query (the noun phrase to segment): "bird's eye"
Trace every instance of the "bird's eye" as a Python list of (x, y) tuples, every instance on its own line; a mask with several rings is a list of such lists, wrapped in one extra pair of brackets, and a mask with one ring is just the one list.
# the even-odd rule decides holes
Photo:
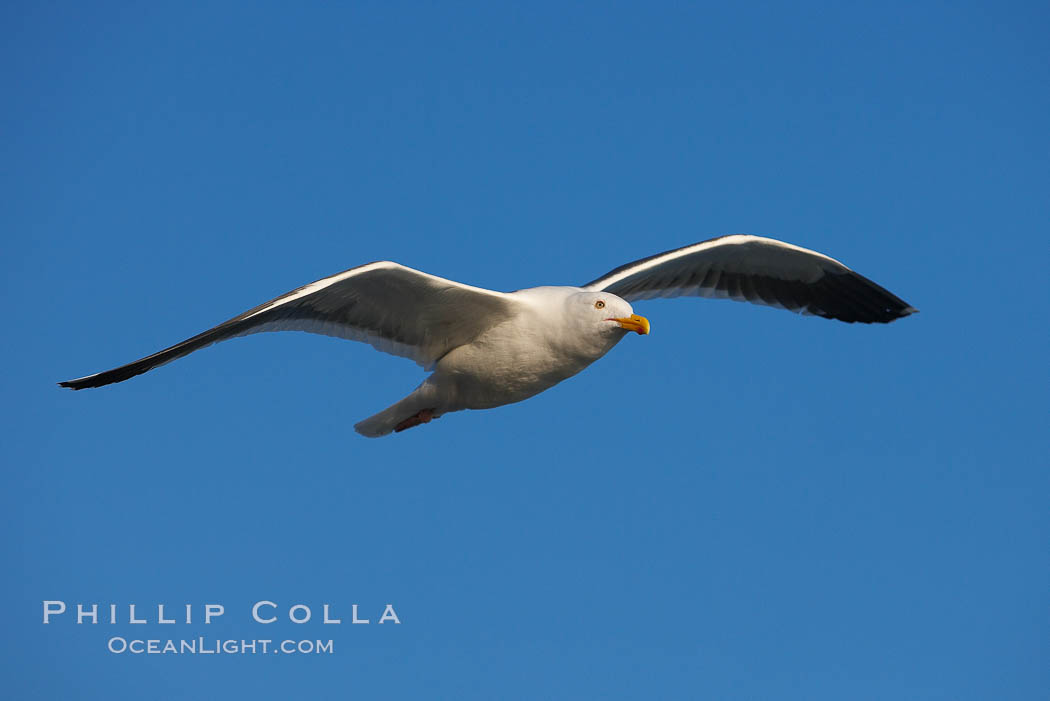
[(601, 300), (597, 300), (595, 304), (595, 308), (598, 309), (603, 309), (605, 306), (605, 302)]

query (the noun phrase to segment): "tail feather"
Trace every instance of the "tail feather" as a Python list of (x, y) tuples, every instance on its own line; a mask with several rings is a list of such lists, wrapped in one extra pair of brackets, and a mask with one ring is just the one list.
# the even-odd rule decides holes
[(358, 423), (354, 427), (357, 432), (365, 437), (374, 438), (384, 436), (392, 432), (395, 426), (407, 417), (403, 417), (398, 411), (398, 405), (395, 405)]
[(372, 438), (384, 436), (394, 431), (398, 425), (425, 409), (435, 409), (435, 417), (441, 414), (435, 405), (434, 399), (425, 382), (412, 393), (393, 405), (374, 415), (355, 424), (354, 428), (361, 435)]

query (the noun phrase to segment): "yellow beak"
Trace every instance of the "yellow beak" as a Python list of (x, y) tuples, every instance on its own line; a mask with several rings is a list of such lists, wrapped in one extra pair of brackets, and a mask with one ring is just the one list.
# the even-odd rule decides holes
[(631, 315), (630, 317), (618, 318), (613, 318), (609, 320), (616, 321), (623, 328), (629, 331), (633, 331), (641, 335), (647, 335), (650, 331), (650, 322), (646, 318), (639, 315)]

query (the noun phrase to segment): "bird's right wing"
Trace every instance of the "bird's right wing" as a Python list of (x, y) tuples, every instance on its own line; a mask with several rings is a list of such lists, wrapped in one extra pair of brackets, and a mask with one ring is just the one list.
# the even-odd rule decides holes
[(704, 241), (626, 264), (583, 286), (587, 290), (606, 290), (631, 302), (659, 297), (697, 296), (745, 301), (848, 322), (886, 323), (918, 311), (882, 287), (839, 262), (823, 254), (769, 238), (746, 235), (728, 235)]
[(366, 342), (381, 351), (412, 359), (429, 370), (447, 351), (472, 340), (485, 330), (503, 319), (519, 302), (509, 295), (466, 285), (431, 275), (388, 261), (363, 265), (306, 285), (250, 310), (196, 336), (144, 358), (115, 369), (58, 384), (77, 390), (123, 381), (219, 341), (265, 331), (298, 330)]

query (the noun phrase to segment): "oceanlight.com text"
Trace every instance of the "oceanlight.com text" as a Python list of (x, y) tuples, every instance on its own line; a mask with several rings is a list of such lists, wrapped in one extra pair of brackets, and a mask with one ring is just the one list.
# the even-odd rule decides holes
[(334, 650), (333, 640), (287, 640), (275, 641), (271, 639), (211, 639), (202, 637), (187, 639), (128, 639), (115, 635), (108, 640), (106, 649), (115, 654), (224, 654), (228, 655), (247, 654), (333, 654)]

